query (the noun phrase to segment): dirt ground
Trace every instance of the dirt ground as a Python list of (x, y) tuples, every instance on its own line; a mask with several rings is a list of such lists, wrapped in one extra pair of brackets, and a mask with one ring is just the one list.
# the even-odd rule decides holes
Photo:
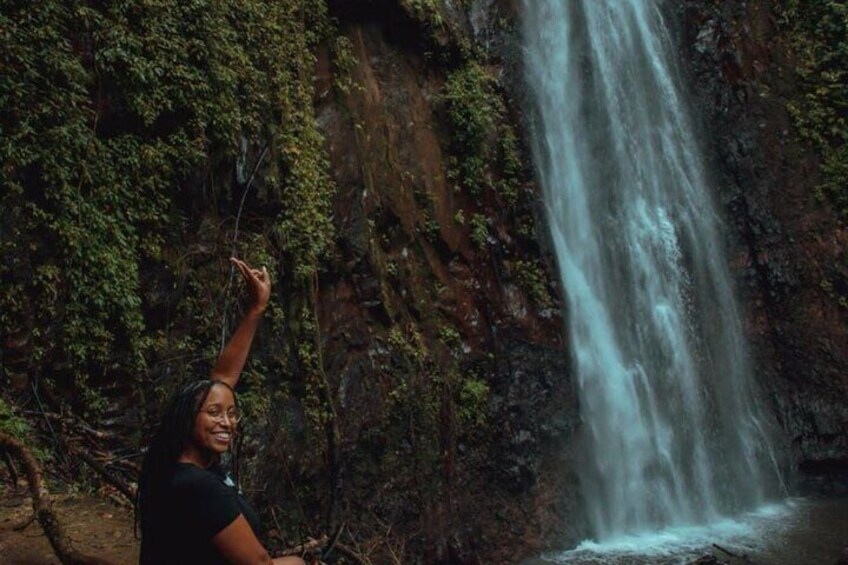
[[(105, 559), (117, 565), (134, 565), (138, 563), (139, 545), (133, 534), (133, 517), (131, 508), (117, 504), (105, 496), (88, 494), (52, 494), (53, 507), (73, 545), (79, 551)], [(0, 565), (59, 565), (58, 561), (37, 521), (31, 521), (25, 528), (20, 529), (33, 515), (31, 501), (25, 482), (21, 481), (17, 488), (5, 483), (0, 484)]]

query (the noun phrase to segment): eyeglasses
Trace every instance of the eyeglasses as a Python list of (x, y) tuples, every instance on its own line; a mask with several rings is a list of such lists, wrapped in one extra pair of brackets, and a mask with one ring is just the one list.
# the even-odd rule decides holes
[(207, 409), (203, 411), (212, 419), (217, 422), (223, 423), (225, 419), (234, 424), (237, 424), (243, 418), (234, 410), (226, 411), (226, 412), (218, 408), (212, 407), (214, 408)]

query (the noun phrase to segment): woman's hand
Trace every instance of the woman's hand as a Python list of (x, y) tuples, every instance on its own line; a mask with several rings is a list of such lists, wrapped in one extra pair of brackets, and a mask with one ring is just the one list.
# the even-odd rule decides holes
[(212, 378), (220, 380), (235, 388), (248, 355), (255, 333), (264, 312), (269, 303), (271, 288), (271, 282), (267, 269), (258, 270), (252, 268), (244, 262), (234, 257), (230, 257), (233, 266), (239, 270), (246, 282), (252, 303), (250, 309), (245, 315), (224, 349), (219, 356), (217, 363), (212, 372)]
[(239, 270), (245, 280), (252, 303), (251, 310), (261, 313), (266, 309), (270, 299), (271, 287), (271, 280), (266, 268), (264, 267), (260, 270), (251, 268), (248, 264), (232, 256), (230, 260), (235, 267)]

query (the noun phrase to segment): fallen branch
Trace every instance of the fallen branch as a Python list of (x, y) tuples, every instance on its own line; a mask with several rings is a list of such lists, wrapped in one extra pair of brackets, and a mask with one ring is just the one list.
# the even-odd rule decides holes
[(52, 509), (49, 492), (42, 478), (41, 468), (29, 449), (18, 440), (0, 431), (0, 446), (4, 447), (23, 464), (26, 474), (32, 499), (34, 513), (60, 562), (64, 565), (113, 565), (111, 562), (83, 554), (73, 549), (56, 515)]
[(371, 561), (366, 559), (352, 548), (343, 544), (337, 542), (334, 547), (335, 551), (336, 551), (343, 556), (348, 559), (359, 565), (371, 565)]
[(281, 555), (286, 556), (299, 555), (309, 551), (314, 551), (326, 543), (328, 539), (328, 535), (324, 535), (317, 539), (310, 539), (303, 543), (283, 551)]
[[(135, 498), (135, 492), (125, 479), (126, 475), (137, 476), (139, 472), (138, 466), (127, 459), (140, 455), (135, 453), (122, 457), (116, 457), (101, 443), (110, 440), (116, 440), (119, 436), (114, 433), (97, 430), (72, 413), (63, 414), (44, 411), (40, 412), (34, 411), (34, 415), (41, 414), (48, 424), (53, 421), (60, 425), (55, 428), (51, 427), (54, 438), (63, 453), (73, 459), (79, 459), (92, 469), (106, 483), (114, 487), (133, 505)], [(107, 460), (105, 464), (100, 461)], [(112, 466), (111, 470), (106, 466)]]
[(73, 455), (77, 456), (104, 479), (108, 483), (113, 486), (126, 497), (127, 500), (133, 505), (135, 501), (135, 490), (107, 470), (92, 457), (82, 450), (76, 450), (74, 449), (70, 451)]
[[(343, 524), (332, 536), (324, 535), (316, 539), (310, 539), (303, 543), (283, 551), (282, 556), (301, 555), (307, 553), (311, 553), (321, 557), (325, 557), (329, 555), (331, 551), (336, 551), (340, 554), (358, 565), (371, 565), (371, 562), (365, 558), (352, 548), (337, 542), (344, 528)], [(275, 521), (276, 523), (276, 517), (272, 511)]]
[[(64, 424), (70, 425), (75, 427), (86, 434), (96, 439), (101, 440), (118, 439), (118, 435), (114, 433), (95, 429), (80, 419), (72, 415), (64, 415), (53, 412), (43, 412), (42, 414), (46, 421), (55, 421)], [(28, 411), (27, 414), (37, 414), (40, 412), (34, 411)]]

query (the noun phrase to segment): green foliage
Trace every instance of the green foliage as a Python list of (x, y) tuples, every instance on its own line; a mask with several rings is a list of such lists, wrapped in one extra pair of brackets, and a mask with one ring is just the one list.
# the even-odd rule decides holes
[(400, 0), (400, 4), (408, 14), (421, 23), (433, 30), (438, 30), (443, 28), (445, 22), (442, 16), (439, 5), (439, 0)]
[(425, 345), (421, 334), (417, 327), (411, 325), (404, 330), (396, 326), (389, 331), (388, 342), (393, 348), (417, 366), (420, 366), (424, 361), (427, 355), (427, 349)]
[(342, 94), (346, 95), (356, 88), (360, 89), (364, 88), (354, 82), (352, 72), (358, 63), (357, 59), (353, 54), (353, 45), (349, 38), (345, 36), (339, 36), (335, 40), (332, 46), (332, 57), (335, 75), (334, 87)]
[(796, 59), (796, 74), (800, 88), (799, 93), (787, 104), (800, 136), (811, 144), (821, 158), (821, 184), (816, 188), (818, 196), (831, 202), (844, 215), (848, 214), (848, 87), (848, 0), (789, 0), (780, 10), (781, 24), (788, 33)]
[(472, 242), (481, 250), (486, 248), (489, 233), (488, 220), (486, 216), (482, 214), (474, 214), (470, 220), (471, 238)]
[(463, 6), (466, 10), (470, 9), (470, 0), (398, 0), (400, 7), (413, 19), (418, 23), (422, 31), (426, 34), (429, 45), (424, 54), (428, 57), (435, 53), (441, 55), (445, 61), (456, 59), (469, 59), (475, 55), (475, 45), (469, 36), (456, 20), (457, 16), (455, 9), (459, 5)]
[(522, 163), (520, 158), (518, 138), (513, 127), (508, 124), (502, 127), (502, 131), (500, 149), (500, 159), (503, 164), (503, 171), (504, 175), (501, 181), (499, 190), (508, 204), (513, 205), (517, 202), (518, 198), (519, 180), (523, 171)]
[(268, 394), (266, 388), (267, 376), (269, 369), (260, 361), (255, 360), (250, 364), (250, 369), (243, 374), (241, 382), (244, 383), (239, 393), (238, 398), (242, 414), (247, 417), (261, 422), (267, 419), (267, 415), (271, 408), (271, 398)]
[(0, 432), (8, 434), (17, 439), (23, 441), (32, 434), (32, 429), (27, 421), (16, 413), (10, 404), (9, 404), (0, 396)]
[(461, 336), (458, 330), (451, 326), (445, 325), (440, 328), (438, 336), (440, 341), (446, 345), (449, 348), (454, 351), (458, 350), (462, 343)]
[(437, 220), (431, 217), (426, 217), (423, 222), (418, 228), (423, 237), (429, 241), (434, 242), (438, 241), (441, 233), (441, 229)]
[(451, 152), (449, 177), (458, 182), (460, 186), (476, 196), (485, 188), (495, 186), (491, 163), (503, 163), (501, 177), (496, 187), (508, 205), (515, 205), (518, 194), (518, 180), (522, 171), (518, 147), (518, 140), (514, 130), (506, 121), (506, 111), (504, 103), (497, 91), (495, 82), (480, 63), (472, 60), (450, 74), (445, 85), (442, 99), (445, 103), (451, 135)]
[(333, 187), (313, 109), (313, 47), (331, 33), (325, 2), (318, 0), (148, 0), (144, 2), (8, 1), (0, 14), (0, 32), (4, 46), (0, 79), (0, 211), (2, 215), (0, 321), (4, 333), (28, 331), (34, 339), (31, 359), (51, 375), (68, 375), (85, 396), (83, 403), (94, 406), (100, 402), (85, 384), (89, 378), (114, 373), (143, 376), (162, 351), (214, 354), (214, 342), (206, 349), (184, 336), (177, 344), (163, 321), (151, 321), (142, 305), (147, 287), (142, 273), (172, 272), (175, 292), (167, 299), (168, 325), (175, 314), (205, 340), (220, 322), (221, 294), (210, 293), (209, 282), (221, 279), (220, 261), (229, 251), (224, 238), (217, 238), (222, 247), (204, 251), (205, 259), (175, 259), (165, 250), (185, 242), (185, 229), (194, 230), (192, 203), (203, 197), (207, 210), (217, 206), (234, 215), (241, 192), (220, 181), (240, 157), (242, 139), (257, 150), (267, 144), (268, 154), (260, 171), (261, 199), (272, 217), (242, 230), (261, 234), (249, 247), (269, 266), (275, 257), (294, 274), (294, 283), (305, 284), (331, 244), (330, 199)]
[(7, 402), (4, 398), (0, 397), (0, 431), (11, 436), (25, 444), (40, 461), (45, 463), (49, 458), (49, 454), (44, 450), (38, 447), (34, 431), (26, 419), (18, 414), (10, 403)]
[(538, 261), (534, 260), (527, 261), (519, 260), (512, 264), (512, 272), (520, 286), (524, 290), (534, 303), (540, 307), (545, 308), (552, 306), (553, 300), (548, 290), (547, 279), (544, 268)]
[(457, 386), (456, 403), (455, 401), (457, 415), (464, 427), (480, 427), (485, 425), (487, 421), (487, 404), (490, 391), (489, 386), (475, 371), (469, 371), (463, 375)]
[(503, 105), (499, 97), (495, 94), (493, 82), (479, 63), (471, 61), (449, 75), (445, 85), (443, 97), (448, 113), (448, 123), (451, 129), (453, 158), (452, 163), (452, 175), (467, 189), (473, 194), (479, 194), (482, 189), (489, 184), (487, 164), (494, 156), (491, 143), (496, 131), (496, 126), (504, 111)]

